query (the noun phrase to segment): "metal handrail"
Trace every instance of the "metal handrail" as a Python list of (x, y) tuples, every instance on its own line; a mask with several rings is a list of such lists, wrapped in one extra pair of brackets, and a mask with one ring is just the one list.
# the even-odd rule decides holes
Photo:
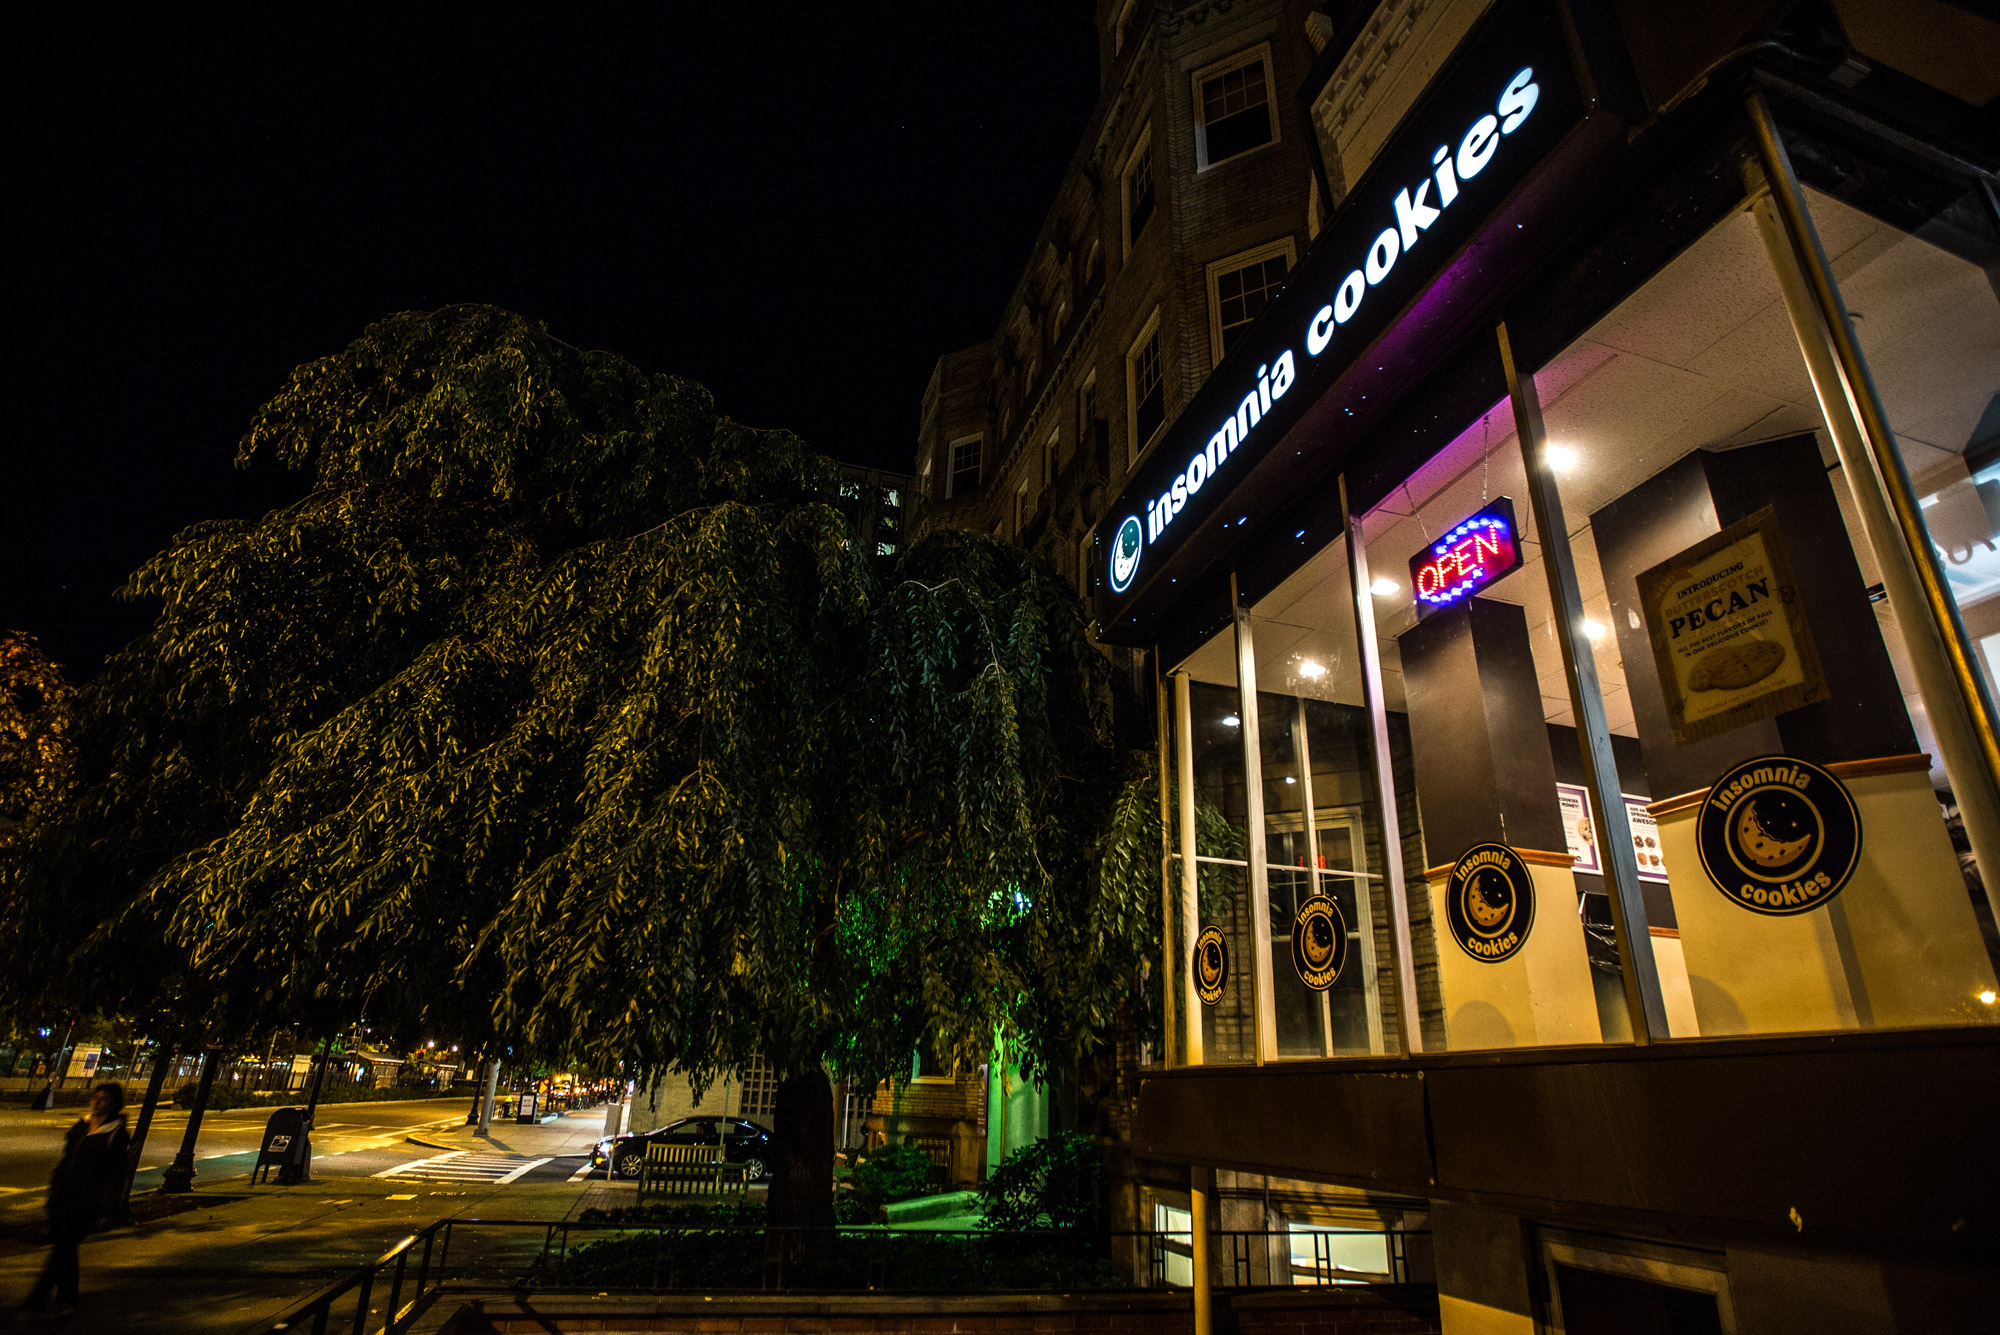
[[(326, 1335), (334, 1304), (351, 1292), (357, 1293), (353, 1329), (354, 1335), (365, 1335), (375, 1280), (384, 1267), (394, 1264), (395, 1270), (390, 1292), (389, 1315), (381, 1330), (392, 1333), (405, 1327), (425, 1289), (430, 1273), (433, 1242), (440, 1231), (448, 1233), (452, 1220), (439, 1220), (406, 1237), (373, 1262), (360, 1266), (355, 1272), (285, 1312), (264, 1329), (275, 1332), (303, 1329), (308, 1318), (312, 1335)], [(424, 1244), (416, 1295), (406, 1307), (400, 1302), (409, 1254), (420, 1241)]]
[[(444, 1291), (454, 1233), (463, 1230), (537, 1230), (542, 1242), (531, 1268), (553, 1271), (554, 1288), (561, 1289), (574, 1234), (653, 1235), (656, 1241), (649, 1286), (614, 1290), (629, 1292), (660, 1291), (665, 1240), (671, 1235), (702, 1234), (768, 1238), (790, 1234), (826, 1234), (920, 1240), (953, 1237), (991, 1240), (1040, 1238), (1073, 1244), (1086, 1237), (1114, 1246), (1119, 1239), (1134, 1240), (1140, 1249), (1138, 1272), (1150, 1280), (1133, 1288), (1180, 1288), (1167, 1280), (1170, 1257), (1193, 1261), (1191, 1230), (1076, 1230), (896, 1229), (878, 1225), (814, 1228), (694, 1223), (455, 1218), (438, 1220), (399, 1241), (383, 1255), (282, 1313), (263, 1332), (304, 1331), (326, 1335), (336, 1307), (353, 1295), (352, 1335), (397, 1335), (407, 1327), (427, 1298)], [(1428, 1236), (1428, 1230), (1217, 1230), (1210, 1230), (1210, 1264), (1216, 1287), (1245, 1288), (1411, 1282), (1409, 1239)], [(1330, 1240), (1350, 1234), (1384, 1237), (1390, 1269), (1371, 1273), (1343, 1268), (1331, 1260)], [(712, 1288), (712, 1292), (785, 1290), (786, 1247), (774, 1246), (765, 1249), (757, 1290)], [(388, 1300), (379, 1325), (371, 1324), (369, 1303), (387, 1270)], [(1303, 1236), (1315, 1240), (1311, 1265), (1294, 1258), (1292, 1243)], [(879, 1289), (887, 1274), (871, 1261), (870, 1287)], [(411, 1286), (408, 1265), (414, 1253), (419, 1266)], [(679, 1288), (669, 1268), (664, 1289)]]

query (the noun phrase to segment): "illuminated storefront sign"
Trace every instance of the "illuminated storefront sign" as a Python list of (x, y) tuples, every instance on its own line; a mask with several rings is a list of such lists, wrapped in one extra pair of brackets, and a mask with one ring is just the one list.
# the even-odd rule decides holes
[(1499, 202), (1581, 116), (1582, 106), (1558, 24), (1536, 6), (1513, 6), (1491, 24), (1456, 71), (1455, 92), (1436, 99), (1412, 116), (1385, 150), (1255, 329), (1197, 396), (1156, 453), (1141, 462), (1097, 539), (1103, 591), (1114, 606), (1137, 594), (1170, 556), (1213, 517), (1232, 527), (1251, 523), (1249, 514), (1224, 508), (1244, 477), (1311, 404), (1432, 280)]
[(1486, 508), (1458, 523), (1410, 560), (1411, 585), (1420, 617), (1457, 603), (1519, 568), (1523, 561), (1511, 498), (1502, 497)]

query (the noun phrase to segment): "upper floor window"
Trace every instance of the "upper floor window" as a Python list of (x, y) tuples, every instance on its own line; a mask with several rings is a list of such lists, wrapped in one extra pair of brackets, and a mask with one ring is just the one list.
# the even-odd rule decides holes
[(1268, 48), (1261, 47), (1196, 73), (1195, 80), (1197, 166), (1202, 170), (1273, 141), (1277, 136), (1277, 126), (1271, 103)]
[(1256, 321), (1282, 285), (1293, 259), (1293, 243), (1289, 238), (1213, 263), (1207, 267), (1212, 357), (1217, 363), (1232, 350), (1240, 336)]
[(1129, 419), (1131, 423), (1130, 458), (1134, 462), (1164, 424), (1164, 369), (1159, 327), (1159, 314), (1156, 310), (1128, 354)]
[(1015, 493), (1013, 505), (1013, 535), (1018, 540), (1031, 514), (1031, 482), (1025, 475), (1019, 483)]
[(1093, 238), (1089, 244), (1084, 260), (1082, 282), (1086, 290), (1095, 282), (1098, 276), (1102, 255), (1101, 244)]
[(947, 496), (966, 495), (976, 490), (980, 479), (983, 437), (975, 435), (952, 442), (951, 448), (951, 469), (948, 479)]
[(1046, 488), (1052, 485), (1055, 478), (1059, 460), (1059, 429), (1052, 429), (1044, 445), (1042, 485)]
[(1151, 156), (1150, 129), (1150, 124), (1141, 134), (1122, 175), (1126, 242), (1128, 251), (1135, 245), (1155, 210), (1156, 201), (1154, 172)]

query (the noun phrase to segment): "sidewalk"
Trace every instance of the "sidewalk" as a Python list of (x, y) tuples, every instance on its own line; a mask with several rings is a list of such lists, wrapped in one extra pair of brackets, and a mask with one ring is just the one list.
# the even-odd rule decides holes
[[(66, 1327), (73, 1330), (234, 1335), (255, 1328), (432, 1221), (448, 1216), (560, 1220), (570, 1215), (587, 1182), (521, 1182), (508, 1185), (412, 1184), (369, 1178), (325, 1177), (293, 1187), (247, 1186), (244, 1178), (223, 1179), (193, 1194), (216, 1203), (152, 1223), (93, 1235), (81, 1250), (83, 1305)], [(603, 1110), (597, 1107), (542, 1126), (496, 1126), (491, 1141), (476, 1140), (468, 1127), (439, 1135), (452, 1149), (476, 1146), (529, 1155), (585, 1153), (601, 1132)], [(43, 1250), (0, 1255), (0, 1330), (14, 1330), (15, 1309), (40, 1270)]]

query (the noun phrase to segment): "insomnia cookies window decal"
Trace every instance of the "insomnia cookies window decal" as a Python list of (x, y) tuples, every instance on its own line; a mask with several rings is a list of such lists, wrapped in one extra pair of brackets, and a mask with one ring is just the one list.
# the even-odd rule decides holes
[(1468, 956), (1483, 962), (1500, 962), (1520, 951), (1533, 925), (1535, 906), (1532, 876), (1526, 863), (1515, 850), (1501, 843), (1482, 843), (1467, 850), (1452, 867), (1446, 887), (1446, 919), (1451, 934)]
[(1202, 1002), (1214, 1006), (1220, 1002), (1226, 989), (1229, 972), (1229, 953), (1223, 934), (1217, 926), (1211, 925), (1202, 928), (1193, 947), (1194, 978), (1197, 994)]
[(1330, 988), (1340, 975), (1348, 952), (1348, 931), (1336, 902), (1324, 895), (1314, 895), (1303, 901), (1294, 920), (1292, 932), (1292, 952), (1296, 970), (1307, 987), (1319, 992)]
[(1775, 754), (1743, 762), (1724, 775), (1705, 796), (1697, 823), (1697, 846), (1705, 870), (1724, 895), (1753, 912), (1774, 915), (1800, 914), (1828, 903), (1846, 885), (1858, 861), (1862, 835), (1858, 811), (1850, 793), (1836, 777), (1817, 764)]
[(1674, 740), (1682, 745), (1827, 698), (1827, 691), (1772, 507), (1767, 507), (1641, 574), (1637, 581)]

